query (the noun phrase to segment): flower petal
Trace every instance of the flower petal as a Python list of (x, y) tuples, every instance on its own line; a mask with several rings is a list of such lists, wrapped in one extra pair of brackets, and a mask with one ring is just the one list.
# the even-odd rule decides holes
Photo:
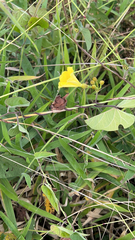
[(67, 67), (67, 72), (70, 74), (74, 72), (72, 67)]
[(81, 84), (75, 76), (73, 72), (73, 68), (71, 67), (67, 67), (67, 71), (62, 72), (62, 75), (61, 73), (59, 80), (60, 78), (60, 81), (58, 85), (59, 88), (66, 87), (78, 87), (87, 88), (87, 84)]

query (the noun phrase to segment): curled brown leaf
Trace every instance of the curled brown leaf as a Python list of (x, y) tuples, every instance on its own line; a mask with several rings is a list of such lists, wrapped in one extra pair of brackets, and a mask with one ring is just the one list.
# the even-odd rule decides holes
[(67, 103), (66, 97), (69, 95), (67, 94), (63, 97), (62, 97), (59, 95), (56, 97), (54, 102), (52, 103), (51, 108), (53, 110), (60, 110), (64, 109)]

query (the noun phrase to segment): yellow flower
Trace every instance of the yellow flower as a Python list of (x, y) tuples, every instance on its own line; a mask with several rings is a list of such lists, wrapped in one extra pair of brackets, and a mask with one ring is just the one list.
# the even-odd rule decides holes
[(73, 72), (73, 68), (71, 67), (67, 67), (67, 71), (62, 72), (62, 75), (61, 73), (59, 80), (60, 78), (60, 81), (58, 87), (58, 88), (69, 87), (79, 87), (86, 88), (88, 87), (87, 84), (83, 84), (79, 82), (77, 78), (75, 76)]

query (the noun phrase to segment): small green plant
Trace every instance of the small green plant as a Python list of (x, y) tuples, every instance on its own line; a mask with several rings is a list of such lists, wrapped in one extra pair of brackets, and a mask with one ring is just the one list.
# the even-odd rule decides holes
[(133, 0), (105, 1), (44, 1), (13, 1), (0, 1), (0, 134), (0, 180), (1, 202), (0, 213), (1, 239), (43, 239), (49, 236), (50, 239), (57, 238), (69, 238), (73, 240), (94, 239), (109, 239), (130, 240), (135, 238), (134, 223), (134, 200), (135, 196), (134, 177), (135, 172), (134, 155), (135, 148), (134, 143), (135, 136), (134, 129), (135, 86), (134, 82), (135, 74), (134, 43), (134, 9), (135, 5)]

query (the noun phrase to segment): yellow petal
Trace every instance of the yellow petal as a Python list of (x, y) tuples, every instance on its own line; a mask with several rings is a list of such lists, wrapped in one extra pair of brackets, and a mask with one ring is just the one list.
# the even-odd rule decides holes
[(74, 72), (72, 67), (67, 67), (67, 70), (69, 74), (73, 73)]
[(73, 68), (71, 67), (67, 67), (67, 71), (62, 72), (62, 75), (61, 73), (59, 80), (60, 78), (60, 81), (58, 85), (59, 88), (66, 87), (78, 87), (87, 88), (87, 84), (81, 84), (75, 76), (73, 72)]

